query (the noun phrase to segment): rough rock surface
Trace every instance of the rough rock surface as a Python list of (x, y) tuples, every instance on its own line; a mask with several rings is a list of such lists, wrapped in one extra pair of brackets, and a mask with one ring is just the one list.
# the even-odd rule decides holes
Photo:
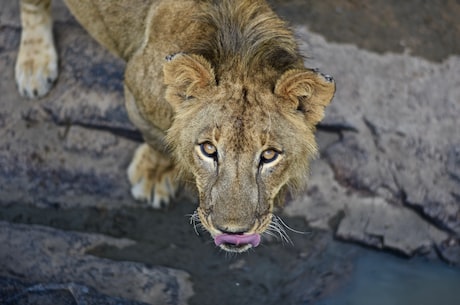
[(0, 277), (0, 302), (3, 304), (26, 305), (32, 304), (41, 305), (57, 304), (64, 305), (84, 304), (91, 305), (147, 305), (147, 303), (134, 301), (125, 300), (120, 298), (112, 297), (104, 295), (89, 287), (71, 282), (72, 283), (37, 283), (23, 282), (12, 278), (4, 277)]
[[(0, 115), (1, 136), (0, 153), (0, 173), (2, 185), (0, 191), (2, 202), (18, 202), (34, 204), (42, 206), (59, 206), (66, 207), (90, 204), (117, 206), (125, 204), (130, 197), (128, 184), (125, 172), (133, 151), (137, 144), (129, 139), (140, 140), (129, 121), (123, 105), (122, 81), (123, 63), (97, 45), (69, 14), (61, 2), (56, 2), (56, 31), (55, 35), (61, 59), (59, 81), (47, 97), (38, 101), (22, 99), (17, 92), (13, 73), (19, 38), (19, 27), (16, 7), (10, 4), (3, 13), (1, 43), (0, 64), (8, 73), (0, 75), (0, 92), (2, 92)], [(94, 201), (94, 196), (98, 196), (98, 200)]]
[[(102, 235), (67, 232), (39, 226), (14, 224), (0, 221), (0, 242), (2, 246), (0, 250), (0, 275), (26, 279), (32, 282), (57, 283), (77, 283), (86, 287), (91, 287), (102, 293), (122, 298), (153, 304), (186, 304), (186, 300), (192, 295), (192, 288), (188, 274), (183, 271), (162, 267), (148, 267), (142, 264), (127, 262), (116, 262), (85, 254), (92, 249), (102, 245), (122, 248), (134, 244), (134, 241), (112, 238)], [(44, 286), (54, 287), (49, 284)]]
[(338, 89), (333, 102), (327, 111), (325, 124), (349, 126), (352, 131), (339, 131), (336, 136), (319, 134), (322, 159), (314, 166), (307, 198), (297, 200), (291, 209), (305, 213), (311, 222), (323, 228), (328, 227), (329, 220), (341, 212), (336, 236), (349, 240), (358, 241), (369, 245), (395, 250), (409, 255), (439, 247), (448, 240), (457, 245), (460, 235), (460, 181), (458, 172), (460, 168), (460, 122), (457, 117), (460, 112), (460, 59), (455, 55), (438, 64), (410, 56), (393, 54), (377, 55), (350, 45), (340, 45), (326, 42), (321, 36), (311, 34), (304, 28), (298, 28), (297, 34), (302, 38), (303, 48), (315, 54), (314, 61), (320, 63), (320, 68), (327, 67), (327, 71), (336, 77)]

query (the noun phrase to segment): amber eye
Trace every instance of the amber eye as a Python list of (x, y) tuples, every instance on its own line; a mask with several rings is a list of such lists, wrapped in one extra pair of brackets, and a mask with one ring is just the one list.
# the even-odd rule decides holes
[(216, 161), (217, 159), (217, 149), (212, 143), (208, 142), (203, 142), (205, 143), (200, 144), (200, 147), (201, 151), (206, 157), (215, 159)]
[(264, 163), (269, 163), (274, 161), (278, 158), (279, 154), (279, 152), (273, 149), (266, 149), (261, 155), (261, 162)]

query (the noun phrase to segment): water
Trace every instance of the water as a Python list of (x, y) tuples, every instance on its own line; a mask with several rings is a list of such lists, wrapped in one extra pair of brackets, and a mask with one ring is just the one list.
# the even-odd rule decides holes
[(409, 260), (373, 252), (368, 252), (356, 260), (355, 268), (348, 283), (334, 295), (317, 303), (317, 305), (460, 305), (460, 269), (449, 266), (439, 262), (429, 262), (419, 259)]

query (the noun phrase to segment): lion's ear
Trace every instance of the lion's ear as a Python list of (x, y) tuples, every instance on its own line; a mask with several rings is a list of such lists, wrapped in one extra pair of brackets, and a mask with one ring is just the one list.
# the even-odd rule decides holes
[(210, 63), (204, 58), (198, 55), (179, 53), (167, 57), (163, 68), (164, 78), (164, 83), (167, 85), (166, 96), (167, 101), (174, 107), (183, 101), (205, 93), (210, 89), (216, 85), (216, 80), (215, 75)]
[(335, 83), (332, 77), (318, 72), (317, 70), (300, 69), (298, 70), (289, 70), (283, 74), (277, 82), (275, 88), (275, 94), (292, 102), (294, 107), (305, 114), (307, 120), (316, 125), (324, 116), (324, 109), (330, 102), (335, 92)]

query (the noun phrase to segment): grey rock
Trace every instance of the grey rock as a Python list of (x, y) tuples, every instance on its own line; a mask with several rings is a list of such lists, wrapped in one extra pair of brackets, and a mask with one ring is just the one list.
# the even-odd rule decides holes
[[(21, 98), (17, 92), (12, 72), (0, 75), (0, 91), (2, 95), (0, 113), (0, 197), (2, 203), (21, 202), (44, 207), (49, 206), (72, 207), (86, 205), (110, 206), (114, 207), (133, 204), (125, 171), (141, 137), (129, 120), (123, 105), (122, 82), (123, 63), (104, 51), (68, 16), (69, 20), (56, 27), (57, 39), (62, 45), (58, 50), (62, 59), (59, 81), (48, 96), (39, 100), (29, 100)], [(17, 46), (0, 50), (0, 65), (7, 71), (13, 71), (19, 34), (18, 28), (6, 27), (0, 36), (0, 40), (5, 40), (5, 46)]]
[(460, 265), (460, 239), (457, 239), (451, 238), (438, 245), (437, 249), (442, 259), (443, 259), (449, 263), (457, 265)]
[(322, 158), (328, 163), (320, 165), (319, 173), (313, 168), (310, 186), (307, 192), (310, 196), (292, 202), (291, 212), (304, 214), (312, 225), (327, 229), (333, 221), (341, 223), (333, 227), (339, 237), (410, 254), (424, 248), (441, 244), (449, 237), (460, 237), (460, 189), (458, 148), (460, 144), (460, 122), (457, 117), (460, 112), (460, 80), (458, 76), (460, 69), (460, 59), (455, 55), (438, 64), (407, 55), (384, 54), (378, 55), (350, 46), (326, 42), (321, 36), (313, 34), (303, 27), (297, 27), (297, 33), (302, 42), (302, 49), (315, 54), (314, 62), (337, 80), (337, 93), (326, 114), (325, 124), (353, 126), (354, 131), (338, 131), (335, 136), (318, 133)]
[(350, 211), (346, 211), (344, 219), (341, 221), (337, 231), (337, 236), (349, 240), (361, 242), (379, 248), (384, 248), (402, 253), (409, 256), (417, 253), (428, 253), (435, 245), (443, 242), (447, 239), (448, 234), (435, 228), (410, 210), (395, 206), (389, 204), (380, 198), (370, 198), (359, 201)]
[(448, 240), (450, 234), (435, 227), (413, 211), (397, 204), (392, 204), (380, 196), (374, 196), (352, 192), (335, 180), (334, 172), (325, 160), (317, 160), (312, 164), (310, 181), (307, 195), (295, 200), (288, 205), (285, 211), (288, 215), (303, 215), (309, 223), (314, 227), (326, 230), (330, 229), (334, 230), (337, 237), (344, 240), (365, 244), (377, 248), (391, 250), (402, 254), (409, 255), (428, 253), (438, 245), (443, 244)]
[(0, 112), (0, 203), (20, 202), (43, 207), (71, 207), (89, 205), (112, 207), (126, 206), (134, 203), (129, 192), (129, 185), (125, 172), (134, 151), (141, 137), (130, 122), (124, 109), (122, 86), (123, 70), (123, 62), (111, 55), (94, 41), (78, 24), (61, 1), (53, 1), (53, 14), (56, 24), (54, 32), (60, 58), (60, 69), (59, 80), (47, 96), (39, 100), (29, 100), (21, 98), (17, 92), (13, 72), (20, 34), (18, 4), (14, 2), (4, 8), (0, 14), (2, 29), (0, 36), (0, 66), (6, 71), (12, 72), (0, 75), (0, 90), (2, 94)]
[(186, 272), (164, 267), (148, 267), (139, 263), (121, 261), (117, 262), (106, 259), (94, 257), (85, 253), (90, 250), (103, 245), (118, 247), (124, 247), (134, 244), (132, 240), (111, 238), (104, 235), (69, 232), (33, 225), (23, 225), (0, 222), (0, 276), (11, 277), (38, 283), (76, 283), (93, 288), (101, 293), (116, 297), (129, 299), (150, 304), (185, 304), (193, 292), (189, 276)]
[(0, 277), (0, 303), (6, 305), (27, 305), (31, 304), (42, 305), (56, 304), (67, 305), (130, 305), (147, 305), (147, 303), (129, 300), (107, 296), (98, 292), (94, 289), (80, 284), (72, 283), (26, 283), (12, 278)]

